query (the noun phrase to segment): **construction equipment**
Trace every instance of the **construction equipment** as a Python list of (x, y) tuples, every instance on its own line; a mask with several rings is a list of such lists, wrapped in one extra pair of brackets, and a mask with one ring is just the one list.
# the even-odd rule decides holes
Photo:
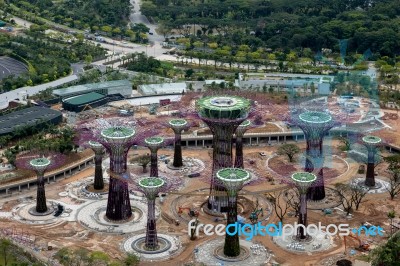
[(261, 216), (263, 216), (263, 209), (261, 208), (259, 209), (254, 210), (252, 213), (251, 213), (249, 218), (250, 220), (253, 224), (258, 222), (258, 218), (261, 213)]
[(359, 237), (351, 233), (349, 235), (345, 236), (344, 237), (345, 251), (346, 253), (347, 247), (347, 237), (353, 238), (353, 239), (357, 240), (359, 245), (356, 249), (356, 250), (361, 251), (369, 251), (370, 249), (370, 245), (367, 243), (361, 241)]
[(192, 208), (184, 207), (179, 207), (178, 212), (178, 214), (182, 214), (183, 212), (183, 210), (188, 210), (188, 213), (187, 214), (191, 217), (197, 217), (199, 216), (199, 212), (196, 210), (190, 209)]

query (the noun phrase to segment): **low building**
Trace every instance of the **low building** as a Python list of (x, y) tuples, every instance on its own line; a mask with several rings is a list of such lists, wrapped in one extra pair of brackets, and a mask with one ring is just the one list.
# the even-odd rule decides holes
[(181, 94), (187, 90), (187, 86), (185, 82), (180, 82), (182, 83), (171, 83), (153, 84), (149, 84), (139, 85), (138, 88), (138, 92), (143, 95), (149, 95), (170, 94)]
[(62, 112), (48, 108), (40, 107), (30, 107), (25, 109), (19, 110), (6, 115), (0, 116), (0, 136), (2, 135), (13, 134), (16, 130), (21, 129), (28, 130), (32, 130), (32, 128), (39, 128), (46, 124), (51, 124), (56, 125), (62, 122)]
[(249, 73), (245, 74), (239, 73), (239, 78), (235, 81), (235, 85), (242, 89), (246, 89), (262, 91), (263, 89), (267, 89), (271, 87), (276, 88), (280, 91), (288, 91), (293, 89), (296, 90), (307, 88), (308, 90), (313, 86), (317, 89), (316, 92), (321, 95), (330, 95), (330, 86), (333, 81), (334, 77), (333, 76), (323, 75), (294, 74), (286, 73), (270, 73), (266, 74), (256, 73)]
[(99, 93), (105, 95), (121, 95), (124, 97), (130, 97), (132, 93), (132, 83), (128, 80), (117, 80), (113, 81), (110, 81), (98, 83), (94, 83), (74, 86), (69, 87), (55, 90), (53, 91), (53, 95), (61, 98), (70, 97), (74, 96), (88, 93), (93, 92)]
[(100, 106), (105, 104), (109, 101), (105, 95), (95, 92), (90, 92), (90, 93), (74, 96), (67, 98), (63, 98), (62, 103), (63, 109), (70, 111), (76, 112), (80, 112), (86, 108), (90, 106), (92, 108)]

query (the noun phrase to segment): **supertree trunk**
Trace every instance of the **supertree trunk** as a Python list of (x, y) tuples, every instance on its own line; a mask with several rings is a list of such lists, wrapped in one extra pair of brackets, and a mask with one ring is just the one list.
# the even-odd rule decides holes
[(102, 190), (104, 187), (103, 175), (102, 166), (102, 154), (95, 154), (95, 172), (94, 185), (94, 189), (97, 190)]
[[(301, 193), (300, 196), (300, 208), (298, 220), (298, 224), (305, 225), (303, 226), (307, 227), (307, 198), (306, 194)], [(306, 237), (304, 228), (300, 227), (297, 230), (297, 238), (300, 239), (305, 239)]]
[(173, 165), (175, 167), (182, 167), (183, 165), (182, 151), (181, 140), (181, 132), (179, 131), (180, 132), (175, 132), (174, 150), (174, 154)]
[[(119, 178), (114, 178), (110, 175), (109, 194), (106, 215), (107, 219), (119, 221), (125, 220), (131, 217), (132, 213), (131, 209), (129, 196), (128, 183)], [(126, 172), (127, 168), (127, 154), (128, 148), (126, 151), (120, 152), (110, 152), (110, 169), (111, 175), (113, 174), (120, 175)]]
[[(231, 257), (235, 257), (239, 255), (240, 253), (239, 235), (238, 232), (233, 235), (226, 234), (225, 237), (224, 251), (224, 255)], [(237, 221), (237, 197), (235, 196), (230, 196), (228, 202), (227, 224), (227, 226), (230, 224), (235, 224)]]
[(226, 191), (223, 185), (216, 177), (216, 172), (223, 168), (227, 168), (232, 167), (232, 137), (237, 127), (242, 121), (238, 121), (234, 122), (228, 123), (222, 125), (218, 125), (211, 123), (207, 123), (212, 131), (213, 133), (213, 157), (212, 174), (212, 178), (210, 188), (210, 195), (208, 203), (208, 208), (212, 210), (215, 209), (220, 212), (224, 212), (228, 211), (228, 197), (222, 194)]
[(150, 250), (154, 250), (157, 248), (158, 244), (157, 232), (156, 228), (155, 209), (155, 200), (153, 199), (149, 199), (148, 202), (148, 207), (147, 228), (146, 233), (145, 244), (146, 248)]
[(158, 177), (158, 165), (157, 150), (151, 150), (151, 154), (150, 156), (151, 162), (150, 173), (150, 177)]
[(366, 174), (365, 185), (369, 187), (374, 187), (375, 185), (375, 164), (374, 160), (375, 156), (375, 152), (371, 150), (368, 150), (368, 155), (367, 170)]
[(307, 151), (305, 171), (310, 173), (314, 171), (314, 169), (318, 169), (317, 180), (313, 186), (308, 189), (307, 195), (307, 199), (315, 201), (322, 200), (325, 196), (324, 178), (323, 173), (323, 166), (324, 162), (323, 153), (323, 143), (322, 139), (314, 140), (307, 140)]
[(243, 138), (237, 136), (236, 139), (236, 145), (235, 160), (234, 167), (237, 168), (244, 168), (243, 159)]
[(45, 183), (43, 175), (43, 173), (38, 173), (37, 184), (37, 192), (36, 207), (36, 211), (39, 213), (43, 213), (47, 211), (48, 210), (46, 202), (45, 189)]

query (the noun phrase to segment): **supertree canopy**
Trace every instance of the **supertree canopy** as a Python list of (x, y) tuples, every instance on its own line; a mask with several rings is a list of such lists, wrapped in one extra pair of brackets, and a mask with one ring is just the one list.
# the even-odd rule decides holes
[(163, 187), (165, 183), (164, 179), (156, 177), (150, 177), (146, 178), (139, 179), (138, 185), (141, 190), (145, 195), (148, 201), (147, 227), (146, 232), (145, 247), (150, 250), (155, 250), (158, 246), (158, 242), (156, 226), (155, 211), (155, 201), (156, 197), (160, 191), (162, 191)]
[(236, 147), (234, 168), (243, 168), (243, 138), (244, 134), (250, 126), (251, 124), (252, 123), (248, 120), (246, 120), (238, 126), (235, 133), (236, 137), (236, 141), (235, 145)]
[(94, 141), (89, 141), (88, 144), (94, 152), (95, 154), (95, 169), (94, 188), (96, 190), (102, 190), (104, 187), (103, 174), (102, 165), (102, 161), (104, 152), (104, 148), (102, 144), (98, 142)]
[[(237, 168), (225, 168), (219, 170), (216, 174), (217, 177), (227, 191), (228, 197), (227, 225), (237, 223), (237, 197), (238, 191), (240, 191), (246, 181), (250, 178), (250, 174), (245, 170)], [(240, 253), (239, 234), (236, 233), (232, 235), (226, 233), (225, 238), (224, 251), (224, 255), (231, 257), (237, 257)]]
[(164, 143), (164, 138), (160, 137), (150, 137), (143, 140), (145, 141), (145, 145), (150, 149), (151, 153), (151, 163), (150, 176), (153, 177), (158, 177), (158, 164), (157, 153), (158, 149), (162, 147)]
[[(314, 174), (306, 172), (296, 172), (298, 173), (294, 173), (291, 177), (292, 181), (295, 185), (299, 191), (300, 197), (300, 207), (298, 220), (298, 224), (304, 225), (304, 227), (307, 227), (307, 201), (306, 196), (307, 192), (311, 185), (315, 182), (317, 178)], [(304, 228), (300, 227), (299, 226), (297, 233), (297, 238), (300, 239), (305, 239), (306, 237)]]
[(237, 128), (248, 116), (251, 107), (251, 103), (248, 99), (238, 96), (223, 95), (219, 96), (209, 96), (196, 100), (196, 109), (200, 118), (208, 125), (213, 134), (213, 158), (212, 173), (210, 191), (210, 196), (208, 202), (208, 208), (212, 210), (216, 210), (220, 212), (226, 212), (228, 209), (228, 203), (224, 187), (216, 176), (217, 171), (223, 168), (232, 167), (232, 137)]
[(174, 149), (174, 155), (173, 166), (176, 167), (182, 167), (183, 165), (182, 157), (181, 136), (182, 131), (188, 128), (188, 122), (184, 119), (173, 119), (169, 121), (169, 125), (173, 130), (175, 134)]
[(318, 180), (315, 186), (310, 187), (307, 196), (308, 199), (316, 201), (321, 200), (325, 197), (325, 192), (323, 172), (324, 157), (323, 156), (323, 139), (330, 129), (337, 125), (329, 113), (318, 111), (306, 111), (292, 117), (292, 123), (301, 128), (304, 133), (306, 140), (306, 154), (305, 171), (312, 173), (315, 169), (318, 170)]
[(62, 154), (50, 152), (46, 152), (41, 155), (35, 152), (31, 152), (17, 157), (16, 164), (18, 168), (30, 169), (36, 172), (37, 178), (37, 188), (36, 211), (38, 213), (45, 213), (49, 210), (46, 203), (45, 188), (45, 184), (44, 175), (46, 171), (58, 168), (63, 164), (65, 160), (65, 156)]
[(110, 177), (109, 192), (106, 215), (110, 220), (124, 220), (129, 218), (132, 214), (129, 197), (128, 185), (127, 182), (122, 181), (123, 179), (116, 177), (123, 175), (127, 169), (127, 154), (134, 136), (136, 132), (133, 128), (121, 126), (111, 126), (101, 131), (101, 136), (106, 145), (104, 145), (110, 154)]
[(374, 172), (375, 166), (375, 154), (376, 156), (378, 146), (382, 143), (382, 139), (376, 136), (368, 135), (361, 138), (363, 143), (366, 147), (368, 152), (367, 157), (367, 170), (366, 174), (365, 185), (369, 187), (374, 187), (375, 185), (375, 170)]

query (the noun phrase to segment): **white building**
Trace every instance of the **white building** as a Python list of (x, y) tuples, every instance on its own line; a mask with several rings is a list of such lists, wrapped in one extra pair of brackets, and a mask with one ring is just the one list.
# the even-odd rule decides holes
[(187, 86), (185, 82), (181, 82), (179, 83), (171, 83), (153, 84), (149, 84), (139, 85), (138, 88), (138, 92), (142, 94), (143, 95), (150, 95), (171, 94), (181, 94), (182, 92), (186, 92), (187, 88)]

